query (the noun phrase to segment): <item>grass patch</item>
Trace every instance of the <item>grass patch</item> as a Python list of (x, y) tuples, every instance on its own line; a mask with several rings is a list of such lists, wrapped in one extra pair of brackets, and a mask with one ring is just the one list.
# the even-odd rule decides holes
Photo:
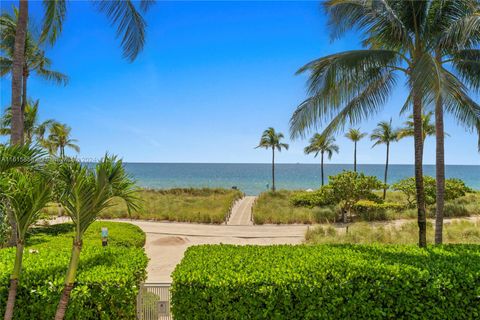
[(317, 207), (313, 208), (293, 206), (290, 200), (295, 191), (284, 190), (280, 190), (275, 192), (265, 192), (259, 195), (253, 207), (253, 219), (255, 224), (267, 224), (271, 223), (276, 224), (284, 224), (295, 223), (310, 224), (320, 222), (333, 222), (335, 218), (335, 209), (331, 207)]
[[(186, 188), (176, 188), (178, 189), (158, 190), (141, 190), (139, 195), (143, 202), (142, 209), (136, 212), (132, 212), (130, 217), (123, 202), (119, 202), (114, 206), (103, 211), (99, 217), (104, 219), (119, 218), (128, 218), (159, 221), (165, 220), (183, 222), (210, 223), (223, 223), (227, 214), (235, 201), (244, 195), (238, 190), (202, 188), (204, 189)], [(50, 208), (48, 213), (56, 215), (59, 214), (57, 208)]]
[[(307, 243), (314, 244), (371, 244), (375, 243), (390, 244), (416, 244), (418, 241), (418, 227), (417, 223), (412, 221), (404, 223), (398, 226), (392, 225), (384, 225), (361, 222), (350, 225), (347, 233), (345, 228), (336, 228), (333, 226), (319, 226), (310, 228), (306, 235)], [(444, 224), (443, 239), (445, 243), (469, 243), (480, 244), (480, 224), (469, 221), (449, 221)], [(427, 226), (427, 240), (432, 244), (434, 239), (434, 227), (432, 223), (428, 221)]]
[[(94, 222), (85, 234), (76, 284), (71, 296), (66, 317), (68, 319), (135, 319), (136, 298), (139, 284), (146, 279), (146, 268), (148, 260), (142, 248), (145, 242), (145, 235), (140, 228), (127, 223), (105, 222)], [(61, 224), (32, 229), (27, 239), (17, 297), (14, 319), (32, 319), (32, 314), (37, 319), (53, 319), (63, 287), (63, 283), (71, 252), (73, 233), (73, 224)], [(0, 314), (4, 313), (10, 274), (12, 270), (15, 256), (15, 248), (5, 248), (0, 250)], [(109, 245), (104, 248), (101, 244), (101, 227), (109, 228)]]

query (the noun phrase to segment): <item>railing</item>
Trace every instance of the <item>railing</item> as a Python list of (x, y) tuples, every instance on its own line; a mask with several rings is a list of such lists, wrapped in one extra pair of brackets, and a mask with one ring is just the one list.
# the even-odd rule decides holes
[(137, 297), (137, 319), (142, 320), (169, 320), (173, 319), (170, 312), (170, 289), (171, 283), (145, 283), (140, 286), (139, 293)]

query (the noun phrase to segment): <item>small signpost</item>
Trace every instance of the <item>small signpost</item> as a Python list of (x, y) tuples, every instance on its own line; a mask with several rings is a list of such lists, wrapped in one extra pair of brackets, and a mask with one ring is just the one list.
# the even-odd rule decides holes
[(102, 227), (101, 230), (102, 242), (102, 246), (105, 247), (108, 245), (108, 228), (104, 227)]

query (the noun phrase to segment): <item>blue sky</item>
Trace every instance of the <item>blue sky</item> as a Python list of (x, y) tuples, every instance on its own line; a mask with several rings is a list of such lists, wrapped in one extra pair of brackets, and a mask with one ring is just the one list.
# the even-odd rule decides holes
[[(146, 47), (136, 61), (131, 64), (123, 59), (115, 31), (104, 16), (96, 12), (91, 3), (83, 1), (70, 1), (64, 31), (55, 46), (47, 49), (48, 55), (54, 62), (54, 68), (69, 75), (71, 83), (63, 88), (32, 77), (29, 88), (30, 97), (40, 99), (41, 119), (53, 118), (71, 125), (73, 137), (79, 140), (82, 158), (97, 158), (107, 151), (118, 154), (128, 162), (270, 162), (270, 154), (264, 150), (254, 149), (263, 130), (271, 125), (288, 136), (288, 121), (295, 108), (305, 97), (305, 76), (294, 76), (295, 71), (308, 61), (335, 52), (359, 48), (359, 38), (354, 33), (332, 43), (324, 16), (317, 2), (158, 2), (146, 16), (148, 24)], [(446, 120), (446, 131), (451, 135), (446, 140), (446, 164), (480, 164), (475, 135), (456, 125), (449, 116)], [(393, 118), (394, 125), (399, 126), (405, 119), (398, 116), (398, 111), (405, 98), (405, 90), (401, 82), (383, 112), (361, 125), (362, 130), (370, 132), (378, 121)], [(315, 158), (302, 154), (307, 140), (290, 141), (291, 149), (277, 156), (279, 162), (300, 163), (318, 162)], [(384, 163), (384, 147), (371, 148), (372, 143), (366, 139), (359, 143), (358, 163)], [(391, 163), (413, 164), (413, 139), (406, 139), (392, 146)], [(337, 139), (341, 152), (331, 160), (335, 163), (352, 163), (352, 144), (341, 135)], [(2, 78), (1, 83), (1, 112), (10, 102), (10, 78)], [(434, 138), (428, 138), (425, 149), (425, 163), (434, 163)], [(40, 2), (31, 2), (30, 14), (39, 24), (42, 10)], [(12, 2), (2, 1), (2, 10), (9, 10)]]

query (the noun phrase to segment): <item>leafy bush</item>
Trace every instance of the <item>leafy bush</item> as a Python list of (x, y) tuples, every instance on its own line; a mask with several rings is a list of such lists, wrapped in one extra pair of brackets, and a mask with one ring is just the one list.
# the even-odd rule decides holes
[(380, 198), (372, 191), (380, 189), (385, 185), (375, 176), (367, 176), (362, 173), (347, 171), (345, 171), (337, 175), (329, 177), (329, 185), (332, 190), (332, 200), (341, 207), (342, 221), (345, 221), (345, 213), (351, 213), (353, 205), (360, 200), (365, 200), (380, 201)]
[(445, 182), (445, 200), (452, 200), (464, 196), (468, 193), (473, 192), (473, 190), (467, 186), (463, 180), (455, 178), (450, 178), (452, 179), (446, 179)]
[(284, 246), (250, 246), (210, 245), (188, 248), (184, 258), (173, 273), (172, 301), (172, 312), (176, 320), (189, 319), (393, 319), (471, 319), (480, 317), (480, 247), (476, 245), (451, 245), (426, 249), (422, 249), (412, 246), (348, 245)]
[(295, 206), (299, 206), (312, 208), (316, 206), (320, 206), (331, 205), (333, 202), (333, 198), (332, 189), (328, 185), (320, 188), (320, 189), (310, 192), (303, 191), (294, 193), (291, 198), (291, 203)]
[[(103, 222), (95, 222), (88, 230), (85, 236), (76, 285), (72, 293), (67, 312), (66, 319), (136, 319), (135, 303), (139, 283), (145, 280), (148, 260), (142, 248), (145, 241), (145, 235), (138, 227), (125, 223)], [(69, 260), (73, 235), (73, 227), (70, 223), (33, 229), (28, 239), (24, 257), (23, 270), (18, 291), (14, 319), (32, 319), (32, 314), (37, 319), (52, 319), (63, 288), (64, 277)], [(4, 314), (9, 278), (13, 265), (15, 249), (0, 249), (0, 314)], [(101, 245), (101, 227), (107, 227), (109, 231), (109, 245), (103, 249)]]
[[(456, 199), (463, 196), (467, 193), (474, 191), (468, 187), (461, 179), (454, 178), (450, 178), (445, 180), (445, 200), (451, 200)], [(416, 199), (415, 178), (411, 177), (399, 181), (392, 185), (393, 190), (399, 191), (403, 193), (406, 197), (408, 203), (410, 207), (414, 207), (416, 203)], [(436, 203), (436, 179), (432, 177), (428, 176), (424, 176), (425, 200), (427, 205), (432, 205)]]
[(381, 203), (369, 200), (361, 200), (354, 204), (353, 209), (358, 216), (362, 219), (360, 220), (369, 221), (384, 220), (388, 220), (388, 216), (387, 211), (392, 210), (390, 211), (398, 212), (404, 209), (403, 205), (396, 203), (387, 202)]

